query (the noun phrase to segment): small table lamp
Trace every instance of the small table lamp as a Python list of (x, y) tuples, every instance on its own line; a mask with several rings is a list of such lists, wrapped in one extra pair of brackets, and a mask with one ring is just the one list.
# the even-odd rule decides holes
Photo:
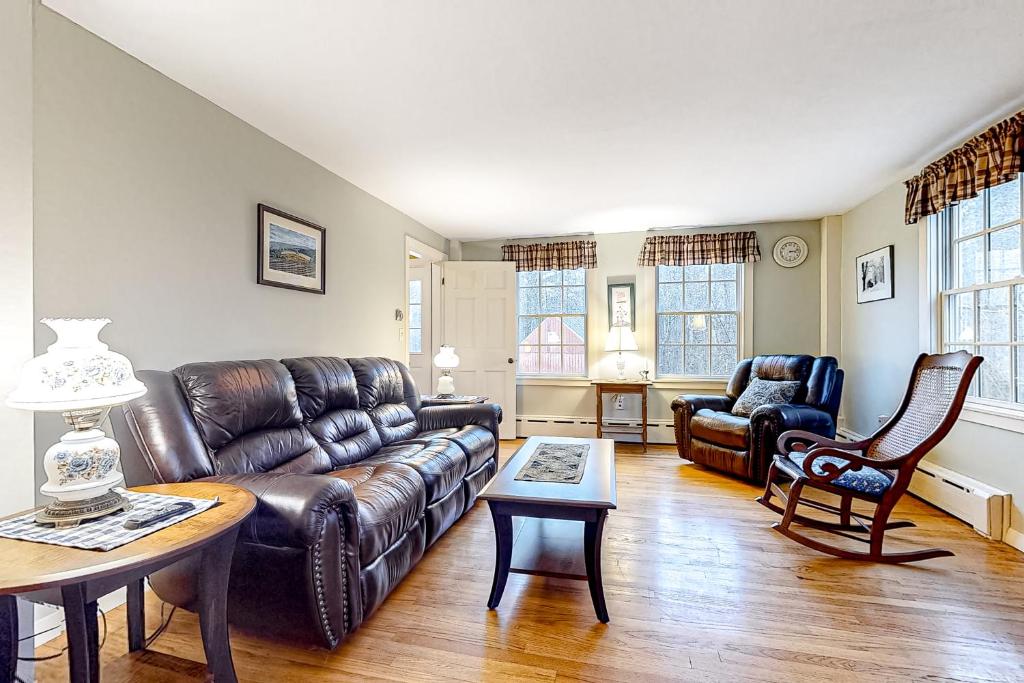
[(627, 325), (624, 326), (615, 326), (611, 327), (606, 342), (605, 350), (608, 352), (618, 352), (616, 363), (619, 380), (625, 380), (625, 362), (622, 351), (637, 351), (638, 347), (632, 329)]
[(438, 379), (436, 394), (440, 398), (450, 398), (454, 396), (454, 381), (450, 371), (458, 366), (461, 360), (455, 353), (454, 347), (446, 345), (442, 345), (439, 352), (433, 359), (434, 365), (442, 371)]
[(99, 332), (110, 319), (42, 319), (57, 335), (57, 341), (48, 347), (47, 352), (27, 362), (23, 367), (19, 384), (7, 399), (7, 406), (26, 410), (62, 412), (65, 422), (73, 428), (45, 452), (44, 463), (47, 481), (40, 489), (42, 494), (58, 499), (37, 514), (36, 522), (55, 525), (59, 528), (76, 526), (81, 521), (99, 517), (128, 507), (128, 500), (112, 488), (123, 484), (123, 476), (118, 470), (120, 450), (115, 440), (106, 436), (99, 427), (112, 407), (127, 402), (144, 394), (147, 388), (135, 377), (133, 368), (128, 358), (112, 351), (98, 339)]

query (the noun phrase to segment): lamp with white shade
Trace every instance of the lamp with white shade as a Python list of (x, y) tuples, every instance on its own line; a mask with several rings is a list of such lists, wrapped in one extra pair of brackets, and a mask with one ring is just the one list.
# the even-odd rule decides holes
[(57, 341), (48, 347), (47, 352), (27, 362), (23, 367), (19, 383), (7, 398), (7, 406), (33, 411), (62, 412), (65, 422), (73, 428), (45, 452), (44, 463), (47, 481), (40, 489), (41, 493), (56, 500), (37, 514), (36, 522), (63, 527), (75, 526), (81, 521), (103, 516), (129, 507), (128, 499), (112, 489), (123, 484), (123, 476), (118, 469), (120, 451), (117, 443), (99, 428), (111, 408), (143, 395), (147, 389), (135, 376), (131, 363), (125, 356), (111, 351), (97, 336), (110, 319), (42, 319), (57, 335)]
[(441, 374), (438, 378), (437, 389), (436, 393), (438, 398), (450, 398), (454, 397), (454, 381), (451, 372), (451, 370), (459, 366), (460, 360), (456, 354), (453, 346), (446, 345), (442, 345), (438, 353), (433, 359), (434, 365), (441, 370)]
[(625, 360), (622, 353), (624, 351), (637, 351), (638, 347), (634, 335), (630, 326), (625, 325), (611, 327), (606, 341), (605, 350), (608, 352), (618, 352), (616, 366), (619, 380), (625, 380)]

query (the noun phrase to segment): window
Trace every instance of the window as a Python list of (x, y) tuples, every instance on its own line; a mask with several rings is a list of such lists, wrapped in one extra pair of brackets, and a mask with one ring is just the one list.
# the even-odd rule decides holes
[(422, 281), (417, 279), (408, 281), (409, 290), (408, 295), (408, 337), (409, 353), (422, 353)]
[(525, 375), (566, 377), (571, 376), (586, 376), (586, 274), (584, 269), (546, 271), (525, 271), (517, 273), (518, 315), (518, 374)]
[(716, 264), (685, 266), (657, 266), (657, 373), (659, 377), (672, 376), (726, 377), (732, 374), (737, 364), (740, 334), (740, 266), (736, 264)]
[(963, 349), (985, 358), (969, 394), (984, 401), (1024, 404), (1024, 268), (1022, 264), (1022, 183), (1019, 175), (1016, 180), (985, 190), (977, 197), (944, 210), (933, 223), (939, 235), (939, 271), (941, 321), (939, 327), (941, 349), (948, 351)]

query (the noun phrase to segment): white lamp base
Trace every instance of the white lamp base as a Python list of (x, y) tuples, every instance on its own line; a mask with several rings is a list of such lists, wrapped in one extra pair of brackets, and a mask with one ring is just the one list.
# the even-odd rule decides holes
[(617, 379), (621, 380), (625, 380), (625, 360), (623, 355), (621, 351), (617, 353), (616, 366), (618, 373)]
[(446, 370), (438, 378), (437, 388), (436, 393), (438, 397), (447, 398), (454, 396), (454, 381), (452, 376)]

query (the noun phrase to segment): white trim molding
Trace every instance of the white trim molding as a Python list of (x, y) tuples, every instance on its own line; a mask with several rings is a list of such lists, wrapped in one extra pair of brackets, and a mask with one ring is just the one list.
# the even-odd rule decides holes
[[(563, 436), (585, 438), (594, 438), (596, 431), (596, 418), (591, 416), (539, 415), (517, 415), (516, 424), (516, 437), (543, 436)], [(648, 443), (667, 444), (675, 444), (674, 424), (673, 420), (657, 420), (647, 419)], [(625, 417), (619, 418), (605, 417), (605, 423), (621, 426), (641, 426), (640, 417)], [(616, 434), (616, 441), (640, 443), (640, 434)]]
[(964, 405), (961, 417), (965, 421), (988, 426), (1012, 432), (1024, 434), (1024, 410), (968, 399)]

